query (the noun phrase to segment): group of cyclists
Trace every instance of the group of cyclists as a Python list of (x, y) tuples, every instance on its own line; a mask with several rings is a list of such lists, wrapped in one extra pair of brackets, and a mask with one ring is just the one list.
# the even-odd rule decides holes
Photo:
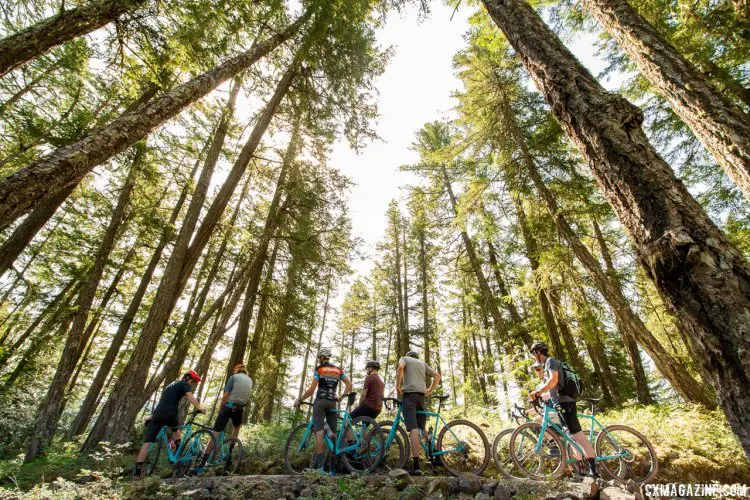
[[(411, 475), (421, 475), (420, 456), (422, 448), (420, 441), (426, 437), (425, 399), (430, 397), (440, 382), (441, 374), (419, 359), (417, 351), (411, 351), (399, 359), (396, 374), (396, 390), (401, 401), (403, 417), (409, 437), (412, 460), (407, 472)], [(309, 468), (316, 470), (322, 469), (324, 464), (324, 435), (326, 424), (335, 434), (338, 421), (335, 411), (339, 403), (352, 392), (352, 382), (343, 369), (331, 363), (332, 350), (324, 347), (319, 350), (311, 384), (293, 404), (297, 410), (302, 402), (315, 394), (312, 407), (313, 431), (315, 435), (315, 452)], [(532, 366), (540, 381), (529, 396), (530, 400), (541, 398), (556, 408), (570, 434), (583, 450), (585, 457), (575, 456), (579, 461), (578, 474), (598, 477), (594, 449), (583, 432), (577, 416), (576, 401), (560, 390), (565, 383), (565, 374), (560, 361), (550, 356), (546, 343), (536, 341), (530, 350), (535, 362)], [(201, 377), (191, 369), (180, 379), (165, 388), (146, 426), (144, 443), (137, 456), (133, 476), (140, 477), (149, 448), (163, 426), (177, 428), (179, 403), (184, 398), (200, 412), (206, 412), (193, 393)], [(214, 437), (224, 431), (229, 421), (233, 422), (233, 436), (239, 435), (244, 408), (249, 402), (253, 384), (244, 365), (237, 364), (225, 385), (219, 412), (213, 427)], [(351, 413), (352, 418), (365, 416), (376, 419), (382, 411), (385, 385), (379, 374), (380, 362), (371, 359), (365, 366), (366, 375), (357, 407)], [(204, 466), (212, 451), (210, 442), (199, 464)], [(178, 448), (180, 440), (179, 432), (175, 431), (172, 436)], [(342, 395), (338, 396), (339, 386), (343, 382), (344, 387)], [(553, 447), (549, 453), (561, 452)], [(432, 378), (428, 387), (427, 378)]]

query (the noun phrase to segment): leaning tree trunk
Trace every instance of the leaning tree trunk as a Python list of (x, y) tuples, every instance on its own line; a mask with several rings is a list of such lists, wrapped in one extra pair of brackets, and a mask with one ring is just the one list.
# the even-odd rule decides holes
[(115, 386), (85, 444), (86, 449), (93, 449), (100, 440), (106, 439), (121, 442), (127, 438), (128, 430), (138, 411), (138, 402), (146, 381), (147, 371), (141, 367), (149, 366), (153, 358), (154, 350), (180, 295), (198, 259), (234, 190), (244, 174), (265, 132), (279, 105), (291, 86), (297, 70), (296, 59), (277, 86), (275, 92), (259, 117), (247, 141), (211, 205), (193, 239), (192, 243), (185, 253), (182, 262), (176, 261), (171, 267), (172, 259), (168, 265), (138, 343), (118, 382)]
[(621, 49), (629, 55), (647, 79), (666, 99), (676, 114), (680, 116), (733, 180), (746, 198), (750, 199), (750, 115), (743, 112), (729, 99), (713, 86), (711, 82), (650, 25), (626, 0), (584, 0), (584, 3), (608, 33), (616, 39)]
[(97, 372), (88, 390), (85, 398), (68, 432), (71, 437), (80, 435), (88, 426), (98, 404), (98, 400), (119, 353), (142, 302), (162, 254), (170, 239), (170, 228), (175, 224), (189, 191), (191, 182), (201, 162), (196, 161), (193, 169), (173, 209), (167, 224), (144, 272), (141, 277), (139, 284), (123, 316), (120, 320), (117, 331), (113, 337)]
[(0, 40), (0, 77), (63, 43), (91, 32), (114, 21), (122, 15), (135, 10), (145, 4), (147, 0), (92, 0), (84, 5), (63, 11), (39, 22), (17, 33)]
[[(462, 240), (473, 272), (477, 280), (482, 298), (486, 308), (488, 309), (493, 320), (493, 326), (498, 339), (506, 340), (510, 340), (508, 329), (501, 315), (497, 304), (492, 293), (471, 239), (465, 229), (461, 228), (461, 234)], [(458, 217), (457, 206), (457, 202), (446, 167), (441, 165), (441, 170), (444, 187), (448, 195), (454, 216)]]
[[(226, 374), (227, 378), (233, 374), (233, 367), (243, 361), (247, 345), (250, 323), (262, 275), (263, 268), (268, 255), (268, 246), (277, 227), (283, 215), (280, 209), (282, 195), (287, 189), (287, 180), (289, 169), (295, 170), (294, 163), (298, 144), (300, 120), (297, 118), (286, 150), (284, 155), (275, 190), (267, 214), (264, 226), (258, 242), (251, 266), (250, 278), (248, 284), (235, 338), (227, 365)], [(295, 176), (293, 172), (289, 177), (292, 182)]]
[(52, 152), (43, 158), (0, 180), (0, 231), (14, 221), (34, 208), (43, 201), (76, 184), (91, 170), (143, 138), (154, 129), (176, 115), (185, 108), (210, 92), (220, 84), (248, 68), (294, 35), (313, 13), (309, 10), (282, 33), (255, 44), (247, 51), (184, 84), (173, 89), (134, 110), (126, 112), (106, 126), (92, 133), (80, 141)]
[[(633, 372), (638, 400), (642, 404), (649, 404), (654, 402), (648, 385), (647, 379), (636, 341), (633, 335), (627, 330), (620, 329), (618, 324), (618, 330), (619, 330), (628, 355)], [(605, 264), (605, 269), (610, 279), (617, 288), (622, 288), (620, 279), (614, 266), (611, 254), (601, 231), (595, 219), (592, 221), (596, 238)]]
[(508, 300), (501, 300), (513, 323), (513, 329), (516, 330), (515, 334), (525, 346), (531, 346), (533, 341), (529, 332), (525, 325), (526, 322), (518, 310), (515, 304), (504, 280), (502, 277), (494, 246), (488, 238), (487, 243), (489, 260), (500, 294)]
[(40, 406), (39, 412), (25, 458), (27, 462), (41, 455), (51, 442), (64, 406), (65, 387), (74, 371), (87, 344), (92, 331), (86, 328), (91, 308), (109, 256), (125, 219), (132, 191), (145, 154), (145, 145), (141, 144), (136, 150), (134, 158), (124, 185), (121, 189), (117, 202), (87, 278), (79, 294), (72, 324), (58, 365), (47, 392)]
[(620, 97), (607, 92), (575, 58), (529, 5), (521, 0), (483, 0), (492, 17), (506, 35), (552, 108), (553, 114), (590, 166), (593, 175), (634, 243), (640, 263), (691, 342), (689, 348), (695, 359), (700, 360), (715, 390), (719, 403), (745, 451), (750, 457), (750, 358), (742, 353), (750, 352), (750, 269), (739, 251), (730, 243), (650, 144), (641, 127), (643, 117), (639, 109)]

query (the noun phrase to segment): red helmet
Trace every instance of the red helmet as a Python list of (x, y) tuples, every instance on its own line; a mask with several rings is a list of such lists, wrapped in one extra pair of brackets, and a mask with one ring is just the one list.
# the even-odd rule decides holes
[(201, 382), (201, 378), (194, 370), (190, 370), (185, 374), (190, 377), (194, 380), (194, 381), (198, 383)]

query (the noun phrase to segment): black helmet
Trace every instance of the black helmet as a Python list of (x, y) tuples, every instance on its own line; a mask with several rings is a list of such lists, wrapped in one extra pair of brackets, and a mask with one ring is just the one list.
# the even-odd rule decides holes
[(536, 351), (538, 351), (545, 355), (547, 355), (548, 351), (548, 347), (546, 343), (542, 342), (536, 342), (530, 347), (530, 352), (533, 353)]
[(367, 362), (365, 367), (366, 369), (373, 368), (377, 370), (380, 370), (380, 364), (378, 361), (374, 360), (371, 360)]
[(408, 357), (419, 359), (419, 356), (417, 352), (413, 350), (410, 351), (406, 353), (407, 358)]

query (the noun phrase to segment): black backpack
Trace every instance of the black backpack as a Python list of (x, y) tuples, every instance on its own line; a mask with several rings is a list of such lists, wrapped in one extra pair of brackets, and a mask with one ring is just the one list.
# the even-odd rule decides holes
[(572, 368), (567, 362), (560, 362), (564, 378), (564, 383), (560, 385), (559, 393), (567, 396), (577, 401), (583, 391), (583, 381), (579, 373)]

